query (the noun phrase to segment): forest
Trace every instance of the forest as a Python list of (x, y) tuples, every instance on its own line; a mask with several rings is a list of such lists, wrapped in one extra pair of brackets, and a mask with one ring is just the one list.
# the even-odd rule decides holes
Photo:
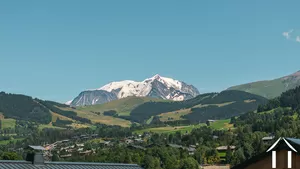
[[(182, 109), (191, 108), (197, 105), (202, 105), (209, 104), (207, 105), (215, 104), (219, 104), (232, 102), (232, 105), (227, 105), (222, 107), (214, 106), (210, 106), (203, 108), (193, 108), (192, 113), (184, 117), (193, 122), (205, 121), (210, 118), (214, 118), (218, 119), (231, 117), (243, 113), (250, 111), (256, 110), (258, 105), (262, 104), (267, 103), (267, 99), (260, 96), (254, 95), (246, 92), (240, 91), (229, 90), (218, 93), (211, 93), (200, 95), (192, 99), (184, 101), (178, 102), (147, 102), (139, 106), (132, 110), (131, 116), (126, 118), (138, 122), (143, 123), (152, 116), (158, 115), (162, 113), (174, 111)], [(253, 102), (244, 102), (247, 100), (253, 100)], [(205, 113), (206, 110), (209, 113)]]
[(51, 115), (48, 109), (32, 99), (31, 97), (23, 95), (13, 94), (9, 94), (4, 92), (0, 92), (0, 113), (1, 113), (7, 118), (13, 118), (17, 119), (33, 121), (38, 122), (43, 124), (47, 124), (52, 121), (51, 120)]
[[(233, 166), (241, 163), (246, 160), (263, 152), (270, 146), (270, 143), (263, 142), (262, 138), (266, 136), (274, 135), (275, 139), (279, 137), (287, 137), (300, 138), (300, 118), (299, 103), (300, 87), (283, 93), (280, 97), (271, 100), (259, 106), (258, 111), (250, 111), (235, 117), (231, 117), (231, 122), (235, 127), (225, 130), (217, 130), (205, 125), (199, 128), (195, 128), (188, 134), (184, 134), (180, 132), (159, 134), (155, 133), (144, 133), (141, 137), (147, 141), (139, 144), (139, 146), (144, 148), (126, 146), (119, 141), (124, 138), (135, 136), (134, 131), (140, 128), (144, 128), (159, 124), (144, 125), (140, 126), (135, 124), (130, 128), (124, 128), (117, 126), (108, 126), (101, 124), (97, 124), (95, 128), (86, 128), (71, 130), (43, 129), (42, 131), (38, 129), (38, 123), (30, 123), (20, 120), (16, 121), (16, 129), (18, 134), (25, 132), (27, 136), (26, 138), (0, 146), (0, 159), (17, 159), (24, 158), (24, 153), (16, 151), (14, 153), (8, 154), (11, 148), (16, 149), (32, 144), (37, 145), (46, 142), (50, 143), (59, 140), (67, 139), (86, 134), (96, 134), (103, 139), (108, 139), (116, 144), (109, 147), (101, 145), (97, 142), (85, 142), (84, 150), (88, 150), (95, 149), (97, 153), (84, 156), (75, 153), (68, 161), (99, 162), (135, 163), (140, 165), (146, 169), (198, 169), (201, 165), (222, 164), (230, 164)], [(224, 154), (220, 154), (215, 148), (219, 146), (229, 146), (232, 145), (236, 146), (235, 152), (229, 149)], [(190, 155), (186, 149), (182, 149), (170, 146), (171, 144), (187, 147), (193, 145), (197, 145), (194, 154)], [(55, 161), (67, 160), (59, 157), (54, 150), (52, 160)], [(66, 121), (58, 119), (58, 125), (68, 123), (70, 123)], [(0, 138), (5, 140), (5, 137)]]

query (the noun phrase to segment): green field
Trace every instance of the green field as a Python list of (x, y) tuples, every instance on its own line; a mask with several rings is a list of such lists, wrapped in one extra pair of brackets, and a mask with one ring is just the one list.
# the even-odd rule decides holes
[(151, 118), (149, 118), (146, 122), (146, 124), (150, 124), (152, 121), (154, 117), (155, 116), (151, 116)]
[(163, 133), (174, 133), (179, 131), (183, 133), (187, 133), (186, 132), (190, 133), (193, 129), (198, 128), (205, 125), (206, 124), (198, 124), (200, 125), (196, 125), (180, 126), (173, 127), (171, 126), (163, 127), (151, 128), (140, 130), (135, 131), (134, 133), (141, 134), (145, 132)]
[[(190, 133), (193, 129), (201, 127), (207, 125), (204, 123), (202, 123), (197, 125), (179, 126), (174, 126), (176, 127), (169, 126), (165, 127), (149, 128), (135, 131), (135, 133), (140, 134), (144, 133), (145, 132), (164, 133), (174, 133), (178, 131), (182, 132), (183, 133), (187, 132)], [(217, 130), (221, 130), (226, 129), (233, 128), (233, 126), (232, 124), (228, 124), (230, 123), (230, 119), (227, 119), (223, 120), (219, 120), (213, 123), (211, 123), (210, 127)]]
[(226, 119), (224, 120), (217, 120), (217, 121), (210, 124), (210, 127), (214, 128), (212, 129), (221, 130), (226, 129), (233, 128), (233, 125), (232, 124), (228, 124), (230, 123), (230, 119)]
[(265, 97), (270, 99), (275, 97), (280, 96), (281, 93), (287, 90), (287, 89), (282, 79), (276, 79), (267, 81), (261, 81), (249, 83), (231, 87), (227, 90), (239, 90), (251, 93)]
[(67, 108), (57, 107), (59, 108), (66, 111), (73, 111), (77, 113), (77, 116), (89, 119), (93, 122), (91, 123), (99, 123), (109, 125), (118, 125), (124, 127), (129, 127), (131, 126), (131, 122), (130, 121), (115, 117), (109, 116), (105, 116), (101, 114), (100, 115), (93, 113), (89, 111), (78, 109)]
[(15, 119), (11, 119), (7, 118), (9, 119), (1, 119), (1, 127), (2, 129), (7, 128), (15, 128), (16, 122), (16, 120)]
[(54, 126), (51, 125), (53, 124), (41, 124), (40, 126), (39, 124), (39, 128), (38, 126), (39, 130), (45, 129), (43, 128), (47, 128), (60, 129), (65, 129), (65, 128)]
[(80, 107), (76, 109), (83, 111), (96, 112), (104, 113), (102, 112), (110, 110), (114, 110), (121, 116), (129, 116), (131, 111), (136, 107), (146, 102), (155, 101), (165, 101), (165, 100), (153, 98), (145, 97), (140, 97), (130, 96), (132, 97), (128, 97), (121, 99), (112, 101), (107, 103), (95, 105)]

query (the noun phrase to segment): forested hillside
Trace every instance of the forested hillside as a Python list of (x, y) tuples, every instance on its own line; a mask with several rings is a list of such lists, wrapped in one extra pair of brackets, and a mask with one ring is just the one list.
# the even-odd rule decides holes
[(233, 162), (233, 164), (238, 164), (265, 150), (267, 147), (263, 145), (261, 141), (259, 142), (255, 141), (257, 138), (250, 136), (256, 133), (266, 135), (274, 135), (275, 137), (274, 141), (280, 137), (285, 137), (300, 138), (300, 108), (300, 102), (299, 98), (300, 94), (300, 87), (289, 90), (281, 94), (281, 96), (277, 98), (270, 100), (267, 104), (259, 106), (258, 112), (250, 112), (242, 115), (236, 118), (234, 116), (231, 121), (237, 129), (237, 138), (235, 143), (238, 147), (239, 153), (237, 157), (237, 161)]
[(63, 107), (69, 107), (69, 106), (62, 104), (50, 101), (47, 101), (37, 100), (46, 107), (53, 112), (57, 113), (59, 114), (70, 118), (83, 123), (91, 123), (91, 120), (89, 119), (84, 118), (77, 116), (77, 113), (73, 111), (66, 111), (59, 108), (56, 106)]
[(16, 94), (9, 94), (1, 91), (0, 96), (0, 111), (5, 117), (33, 121), (45, 124), (51, 122), (51, 115), (49, 110), (30, 97), (28, 96)]
[[(45, 101), (37, 99), (33, 99), (33, 98), (28, 96), (16, 94), (9, 94), (1, 91), (0, 96), (0, 113), (2, 113), (3, 114), (5, 118), (9, 118), (23, 120), (36, 122), (42, 124), (49, 124), (52, 120), (52, 116), (51, 112), (54, 112), (58, 114), (63, 116), (68, 117), (79, 122), (86, 123), (91, 123), (91, 120), (81, 117), (77, 116), (77, 113), (73, 111), (68, 111), (60, 109), (59, 107), (69, 107), (69, 106), (62, 104), (50, 101)], [(71, 121), (67, 122), (70, 123)]]
[[(209, 118), (213, 118), (218, 119), (231, 117), (248, 111), (252, 111), (256, 109), (259, 104), (263, 104), (267, 102), (265, 98), (245, 92), (241, 91), (235, 91), (232, 90), (228, 91), (224, 91), (220, 93), (211, 93), (200, 95), (192, 99), (184, 101), (178, 102), (148, 102), (141, 105), (132, 110), (130, 118), (131, 120), (143, 123), (152, 116), (156, 116), (162, 113), (175, 111), (183, 109), (191, 108), (192, 112), (184, 117), (185, 117), (193, 122), (198, 121), (204, 121)], [(228, 105), (220, 107), (214, 105), (218, 104), (222, 104), (224, 103), (228, 103)]]

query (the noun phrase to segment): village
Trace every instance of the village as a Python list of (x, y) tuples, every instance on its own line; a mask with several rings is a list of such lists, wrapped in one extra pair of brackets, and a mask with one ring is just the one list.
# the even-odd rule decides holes
[[(145, 132), (145, 133), (128, 137), (121, 139), (100, 138), (97, 134), (84, 134), (77, 136), (72, 137), (68, 139), (63, 140), (52, 143), (46, 143), (41, 146), (38, 146), (43, 152), (44, 159), (47, 161), (51, 161), (54, 154), (58, 155), (58, 157), (64, 161), (66, 161), (74, 156), (87, 156), (95, 153), (109, 147), (116, 146), (123, 146), (132, 149), (137, 149), (143, 151), (154, 146), (165, 146), (183, 150), (184, 151), (188, 152), (188, 155), (193, 156), (199, 146), (198, 142), (194, 145), (185, 146), (176, 144), (168, 144), (164, 145), (150, 144), (147, 143), (147, 140), (150, 139), (153, 133), (149, 132)], [(226, 152), (229, 148), (232, 152), (236, 150), (236, 146), (232, 145), (229, 146), (225, 145), (217, 146), (216, 149), (220, 155), (222, 161), (224, 160)], [(212, 165), (204, 164), (200, 165), (205, 169), (230, 169), (230, 164), (214, 164)], [(271, 136), (263, 137), (262, 140), (265, 144), (269, 144), (273, 142), (275, 136)], [(218, 136), (213, 135), (213, 139), (218, 139)], [(17, 150), (20, 151), (20, 149)]]

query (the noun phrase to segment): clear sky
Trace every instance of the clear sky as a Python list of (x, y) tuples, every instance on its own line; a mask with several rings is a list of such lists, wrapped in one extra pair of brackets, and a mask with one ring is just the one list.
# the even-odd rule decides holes
[(85, 89), (98, 88), (109, 82), (113, 81), (130, 79), (139, 81), (156, 74), (181, 80), (194, 85), (202, 92), (220, 91), (233, 85), (265, 79), (270, 79), (283, 76), (300, 70), (300, 44), (297, 38), (299, 31), (300, 1), (262, 0), (243, 1), (239, 0), (222, 1), (218, 0), (192, 0), (188, 1), (160, 0), (143, 1), (139, 0), (87, 0), (50, 0), (46, 1), (36, 0), (0, 1), (0, 90), (8, 92), (24, 94), (45, 99), (63, 102), (72, 99)]

